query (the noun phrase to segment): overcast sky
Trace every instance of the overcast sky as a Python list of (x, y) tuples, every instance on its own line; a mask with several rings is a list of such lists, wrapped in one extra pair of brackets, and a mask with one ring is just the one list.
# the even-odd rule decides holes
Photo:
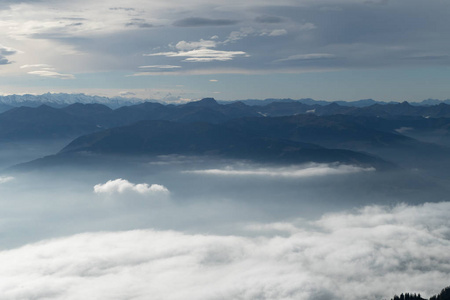
[(113, 96), (122, 95), (176, 101), (210, 96), (223, 100), (272, 97), (311, 98), (329, 100), (352, 100), (371, 98), (378, 100), (417, 101), (427, 98), (450, 99), (450, 55), (450, 2), (433, 0), (281, 0), (277, 1), (255, 0), (240, 1), (200, 0), (183, 1), (141, 0), (70, 0), (40, 0), (14, 1), (2, 0), (0, 4), (0, 94), (60, 92), (83, 93)]

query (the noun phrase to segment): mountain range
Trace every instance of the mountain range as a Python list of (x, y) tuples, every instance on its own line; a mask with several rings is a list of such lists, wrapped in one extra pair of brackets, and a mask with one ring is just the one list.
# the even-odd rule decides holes
[[(183, 155), (211, 155), (271, 162), (332, 162), (337, 161), (364, 166), (391, 167), (396, 163), (411, 165), (419, 155), (427, 163), (427, 156), (445, 158), (447, 154), (446, 141), (450, 144), (450, 105), (414, 106), (406, 102), (393, 104), (376, 104), (364, 107), (342, 106), (336, 103), (325, 105), (310, 105), (293, 101), (277, 101), (262, 105), (248, 105), (242, 102), (221, 104), (212, 98), (206, 98), (199, 101), (178, 105), (164, 105), (160, 103), (145, 102), (113, 109), (105, 105), (96, 103), (76, 103), (59, 108), (43, 105), (36, 107), (17, 107), (0, 114), (0, 141), (44, 140), (60, 138), (75, 139), (56, 155), (67, 157), (77, 152), (88, 152), (100, 154), (153, 155), (178, 154)], [(440, 141), (440, 145), (421, 138), (431, 136)]]
[[(33, 107), (37, 107), (44, 104), (52, 107), (59, 108), (77, 103), (86, 104), (102, 104), (114, 109), (125, 106), (133, 105), (148, 102), (167, 104), (172, 103), (151, 99), (143, 99), (134, 97), (107, 97), (82, 94), (54, 93), (47, 93), (40, 95), (25, 94), (23, 95), (8, 95), (0, 96), (0, 113), (16, 107), (24, 106)], [(256, 99), (251, 99), (228, 101), (217, 101), (221, 104), (230, 104), (236, 102), (241, 102), (250, 106), (265, 106), (271, 103), (299, 103), (311, 106), (315, 105), (320, 106), (326, 106), (332, 103), (336, 103), (340, 106), (353, 107), (367, 107), (376, 104), (386, 105), (400, 103), (394, 101), (388, 102), (382, 101), (378, 101), (371, 99), (364, 99), (353, 101), (347, 101), (341, 100), (333, 101), (317, 100), (309, 98), (294, 99), (288, 98), (281, 99), (271, 98), (262, 100)], [(414, 106), (430, 106), (437, 105), (442, 103), (446, 104), (450, 104), (450, 99), (443, 100), (433, 99), (428, 99), (418, 102), (409, 103)]]

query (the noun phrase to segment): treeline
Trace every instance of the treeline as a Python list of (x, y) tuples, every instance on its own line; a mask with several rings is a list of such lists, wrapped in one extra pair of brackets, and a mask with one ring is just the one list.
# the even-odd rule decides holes
[[(396, 295), (390, 300), (427, 300), (423, 298), (422, 298), (420, 294), (405, 293), (404, 295), (403, 292), (400, 296)], [(445, 288), (437, 295), (432, 296), (429, 300), (450, 300), (450, 286)]]
[(443, 289), (440, 294), (436, 295), (431, 297), (430, 300), (450, 300), (450, 286)]
[(400, 296), (396, 295), (395, 295), (393, 299), (390, 300), (425, 300), (425, 299), (421, 297), (420, 293), (418, 294), (414, 293), (414, 294), (407, 293), (403, 294), (403, 292)]

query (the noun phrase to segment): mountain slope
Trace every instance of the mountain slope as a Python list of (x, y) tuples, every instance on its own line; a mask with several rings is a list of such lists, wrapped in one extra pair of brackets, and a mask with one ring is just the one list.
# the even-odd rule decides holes
[(300, 163), (313, 161), (318, 162), (339, 162), (383, 168), (391, 165), (373, 156), (349, 150), (335, 149), (328, 149), (317, 145), (273, 137), (255, 136), (246, 132), (245, 127), (241, 130), (235, 130), (222, 125), (203, 123), (191, 123), (185, 124), (166, 121), (143, 121), (133, 125), (111, 129), (83, 136), (76, 139), (63, 149), (58, 155), (71, 153), (88, 152), (100, 154), (139, 155), (166, 155), (170, 154), (189, 155), (208, 155), (268, 162)]

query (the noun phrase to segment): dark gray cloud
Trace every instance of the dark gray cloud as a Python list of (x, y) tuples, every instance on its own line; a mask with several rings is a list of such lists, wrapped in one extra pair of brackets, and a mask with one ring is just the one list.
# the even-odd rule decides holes
[(108, 9), (116, 11), (118, 10), (127, 11), (135, 11), (135, 8), (127, 7), (113, 7)]
[(10, 61), (9, 60), (5, 58), (0, 56), (0, 65), (4, 65), (9, 64), (12, 62)]
[(197, 17), (190, 17), (188, 18), (182, 19), (174, 22), (173, 24), (174, 26), (183, 27), (190, 27), (209, 26), (221, 26), (234, 25), (238, 23), (236, 20), (226, 19), (212, 19)]
[[(138, 1), (132, 0), (125, 6), (114, 6), (106, 2), (82, 13), (72, 8), (57, 16), (43, 4), (35, 5), (43, 13), (36, 13), (34, 21), (36, 26), (18, 26), (16, 38), (45, 39), (54, 41), (55, 60), (48, 62), (58, 68), (58, 45), (64, 44), (64, 54), (69, 48), (91, 55), (93, 62), (84, 64), (88, 70), (133, 70), (139, 65), (181, 65), (184, 59), (180, 56), (148, 56), (144, 59), (138, 56), (143, 54), (174, 52), (174, 46), (181, 41), (192, 42), (202, 40), (213, 40), (217, 42), (212, 51), (241, 52), (248, 54), (240, 60), (216, 61), (209, 64), (194, 63), (183, 66), (182, 72), (202, 74), (211, 72), (264, 73), (275, 71), (280, 72), (301, 72), (327, 70), (450, 65), (450, 59), (447, 55), (450, 44), (450, 24), (449, 19), (450, 3), (434, 0), (426, 2), (415, 0), (409, 2), (374, 0), (357, 2), (348, 0), (336, 1), (303, 1), (296, 3), (281, 1), (274, 5), (246, 3), (236, 8), (213, 1), (211, 5), (198, 0), (188, 11), (172, 3), (164, 3), (152, 9)], [(22, 14), (13, 16), (16, 23), (29, 24), (29, 19), (20, 19)], [(32, 50), (20, 48), (24, 53), (21, 57), (26, 58)], [(95, 17), (106, 10), (112, 12)], [(41, 15), (48, 16), (44, 23)], [(82, 60), (85, 56), (73, 57)], [(24, 5), (23, 10), (31, 9)]]
[(154, 25), (143, 21), (132, 21), (125, 24), (128, 27), (132, 26), (130, 27), (146, 28), (150, 28), (154, 27)]
[(8, 56), (13, 55), (17, 53), (17, 50), (7, 47), (0, 45), (0, 65), (4, 65), (12, 63), (6, 56)]
[(3, 56), (7, 56), (12, 55), (17, 53), (18, 52), (14, 49), (9, 48), (0, 46), (0, 55)]
[(272, 24), (279, 23), (283, 22), (283, 19), (281, 17), (275, 16), (266, 15), (262, 16), (259, 16), (255, 18), (255, 21), (259, 23), (265, 23)]

